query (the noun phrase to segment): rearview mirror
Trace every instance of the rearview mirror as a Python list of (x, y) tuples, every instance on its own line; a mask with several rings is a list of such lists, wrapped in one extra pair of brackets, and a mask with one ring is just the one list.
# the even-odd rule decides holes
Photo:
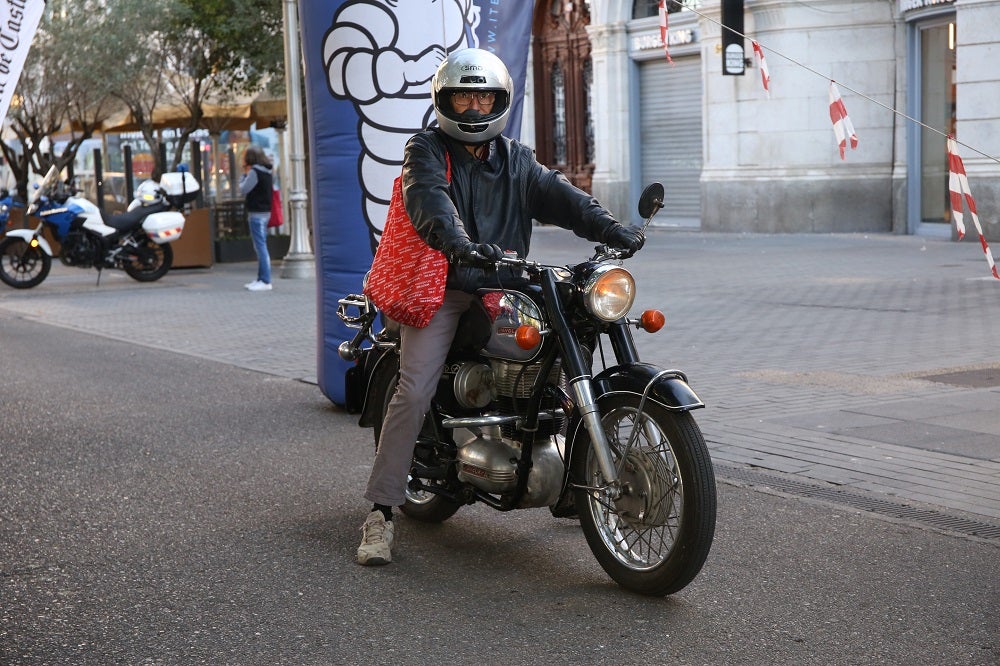
[(647, 186), (643, 191), (640, 197), (638, 205), (638, 211), (641, 217), (647, 221), (663, 206), (664, 188), (662, 184), (658, 182), (654, 182)]

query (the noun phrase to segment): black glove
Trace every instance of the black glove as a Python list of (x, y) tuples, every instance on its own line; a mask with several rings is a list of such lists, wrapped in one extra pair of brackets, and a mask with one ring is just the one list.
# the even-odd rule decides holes
[(626, 227), (617, 223), (610, 228), (607, 233), (605, 239), (606, 244), (616, 249), (624, 251), (626, 258), (632, 256), (643, 247), (645, 240), (645, 236), (640, 228), (633, 226)]
[(504, 257), (504, 252), (498, 244), (487, 244), (468, 242), (458, 242), (448, 248), (446, 253), (452, 261), (482, 267), (494, 267), (497, 261)]

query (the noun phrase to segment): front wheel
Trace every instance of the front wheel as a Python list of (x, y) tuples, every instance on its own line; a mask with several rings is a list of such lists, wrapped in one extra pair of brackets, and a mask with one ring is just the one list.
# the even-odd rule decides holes
[(128, 250), (129, 254), (124, 261), (124, 269), (127, 274), (134, 279), (141, 282), (149, 282), (158, 280), (166, 274), (172, 266), (173, 254), (172, 249), (169, 244), (157, 244), (147, 236), (142, 235), (136, 240), (137, 246)]
[(686, 412), (672, 412), (649, 400), (639, 413), (640, 396), (633, 394), (614, 394), (598, 401), (614, 464), (618, 470), (621, 492), (617, 498), (609, 491), (588, 434), (581, 424), (574, 442), (571, 463), (576, 495), (575, 500), (585, 536), (592, 551), (604, 570), (621, 586), (642, 594), (660, 596), (678, 592), (695, 578), (707, 558), (714, 536), (716, 513), (716, 485), (710, 457), (702, 435), (692, 416)]
[(7, 237), (0, 244), (0, 278), (5, 284), (18, 289), (25, 289), (34, 287), (41, 283), (47, 276), (51, 268), (52, 259), (40, 246), (31, 244), (20, 237)]

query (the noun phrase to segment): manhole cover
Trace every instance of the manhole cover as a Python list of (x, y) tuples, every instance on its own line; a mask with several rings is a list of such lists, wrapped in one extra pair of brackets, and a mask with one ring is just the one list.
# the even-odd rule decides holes
[(987, 368), (936, 374), (922, 375), (918, 378), (941, 383), (968, 388), (988, 388), (1000, 386), (1000, 368)]

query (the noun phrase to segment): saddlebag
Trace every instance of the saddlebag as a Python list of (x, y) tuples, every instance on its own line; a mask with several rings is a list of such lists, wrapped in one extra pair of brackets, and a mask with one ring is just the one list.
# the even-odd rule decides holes
[(185, 219), (182, 213), (171, 211), (151, 214), (143, 220), (142, 227), (146, 234), (157, 244), (163, 244), (179, 239), (185, 224)]

